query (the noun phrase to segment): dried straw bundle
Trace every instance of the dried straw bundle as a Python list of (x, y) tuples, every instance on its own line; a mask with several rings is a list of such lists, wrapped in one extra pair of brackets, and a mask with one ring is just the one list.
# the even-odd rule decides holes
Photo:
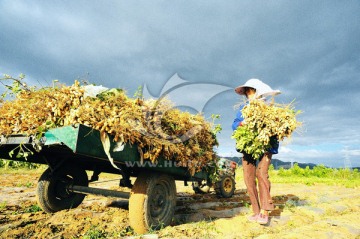
[(113, 89), (106, 91), (95, 97), (84, 97), (84, 89), (77, 80), (72, 86), (63, 86), (56, 88), (43, 88), (36, 90), (21, 90), (13, 101), (3, 101), (0, 107), (0, 135), (21, 134), (33, 135), (42, 133), (51, 128), (76, 124), (83, 124), (114, 136), (114, 140), (137, 145), (142, 150), (144, 159), (155, 163), (159, 155), (169, 160), (176, 160), (179, 166), (188, 167), (192, 175), (208, 164), (215, 162), (216, 156), (213, 147), (218, 144), (211, 130), (211, 126), (201, 114), (194, 115), (187, 112), (183, 112), (173, 107), (171, 101), (162, 99), (161, 101), (128, 98), (123, 90)]

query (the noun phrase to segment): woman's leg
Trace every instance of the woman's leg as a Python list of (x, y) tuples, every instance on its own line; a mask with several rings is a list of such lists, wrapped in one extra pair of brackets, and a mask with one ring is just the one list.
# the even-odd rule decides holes
[(270, 193), (271, 185), (269, 178), (268, 170), (271, 163), (272, 154), (267, 152), (264, 155), (258, 164), (256, 172), (256, 176), (258, 180), (260, 199), (261, 209), (268, 211), (274, 210), (274, 207)]
[(250, 198), (250, 200), (254, 214), (259, 214), (260, 212), (260, 207), (259, 203), (258, 194), (256, 183), (256, 161), (250, 156), (252, 155), (244, 154), (243, 157), (242, 162), (244, 177), (244, 181), (246, 185), (247, 189), (247, 192)]

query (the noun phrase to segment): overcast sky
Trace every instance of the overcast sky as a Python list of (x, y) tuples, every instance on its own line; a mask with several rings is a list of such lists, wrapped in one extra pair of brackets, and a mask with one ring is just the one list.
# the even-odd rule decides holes
[[(317, 0), (275, 1), (85, 1), (32, 1), (0, 0), (0, 73), (15, 75), (25, 73), (28, 83), (49, 86), (54, 78), (71, 85), (76, 78), (86, 79), (90, 82), (108, 87), (124, 88), (131, 97), (140, 85), (145, 85), (152, 96), (160, 97), (169, 79), (176, 73), (192, 87), (176, 88), (183, 91), (183, 97), (198, 102), (208, 102), (201, 108), (207, 118), (214, 114), (220, 114), (223, 130), (219, 136), (220, 146), (217, 150), (222, 156), (241, 156), (235, 150), (235, 143), (231, 138), (231, 125), (236, 113), (234, 106), (243, 99), (234, 93), (233, 88), (243, 83), (250, 78), (258, 78), (283, 93), (275, 98), (279, 103), (288, 103), (295, 99), (296, 107), (304, 112), (298, 119), (304, 122), (301, 134), (294, 134), (291, 141), (281, 144), (279, 154), (273, 157), (286, 161), (309, 162), (335, 167), (360, 166), (360, 96), (360, 1)], [(219, 91), (213, 95), (205, 94), (202, 85), (219, 86)]]

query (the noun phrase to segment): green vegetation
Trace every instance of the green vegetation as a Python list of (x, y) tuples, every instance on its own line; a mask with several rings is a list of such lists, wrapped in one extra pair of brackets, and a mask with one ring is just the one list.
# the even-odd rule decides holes
[[(325, 167), (324, 165), (320, 165), (316, 166), (312, 169), (308, 167), (304, 168), (299, 167), (299, 165), (295, 163), (293, 167), (289, 169), (285, 169), (281, 167), (279, 170), (275, 170), (272, 164), (269, 169), (269, 174), (271, 182), (276, 183), (300, 183), (308, 185), (314, 185), (318, 183), (323, 183), (329, 185), (339, 185), (352, 188), (356, 187), (360, 187), (360, 172), (356, 169), (352, 170), (347, 168), (343, 168), (337, 169)], [(46, 165), (36, 164), (33, 163), (16, 161), (0, 159), (0, 167), (1, 171), (7, 170), (38, 169), (41, 171), (47, 167)], [(238, 167), (236, 174), (236, 181), (243, 181), (243, 176), (242, 167)], [(29, 184), (25, 184), (22, 186), (31, 187), (34, 185)]]
[(260, 99), (253, 99), (247, 103), (241, 111), (244, 118), (243, 124), (234, 131), (232, 138), (236, 140), (236, 148), (241, 151), (251, 155), (254, 159), (258, 159), (265, 152), (279, 143), (276, 141), (283, 141), (284, 138), (289, 138), (296, 128), (300, 127), (302, 123), (296, 120), (296, 116), (302, 112), (300, 111), (295, 111), (292, 101), (290, 104), (277, 104), (273, 103), (269, 104)]
[[(272, 164), (269, 169), (269, 174), (271, 182), (276, 183), (301, 183), (307, 185), (314, 185), (318, 183), (323, 183), (329, 185), (338, 185), (352, 188), (356, 187), (360, 187), (360, 173), (357, 169), (351, 170), (353, 169), (343, 168), (337, 169), (333, 168), (329, 168), (323, 165), (315, 166), (312, 170), (308, 167), (304, 168), (299, 167), (299, 165), (295, 163), (293, 167), (289, 169), (285, 169), (281, 167), (278, 171), (274, 169)], [(44, 165), (18, 161), (6, 160), (0, 159), (0, 167), (1, 171), (8, 170), (37, 169), (41, 171), (46, 170), (44, 169), (48, 166)], [(243, 181), (243, 176), (242, 167), (238, 167), (236, 174), (236, 181)], [(31, 187), (34, 185), (28, 183), (21, 186)]]
[[(219, 232), (218, 228), (216, 228), (214, 221), (209, 218), (205, 218), (205, 219), (198, 222), (190, 223), (185, 226), (180, 226), (181, 228), (181, 235), (185, 238), (219, 238)], [(173, 227), (165, 227), (165, 228), (159, 231), (158, 230), (158, 234), (159, 238), (178, 238), (179, 236), (179, 228)]]
[(0, 203), (0, 211), (6, 208), (7, 204), (7, 203), (8, 202), (4, 201)]
[(28, 182), (24, 183), (20, 183), (15, 186), (19, 187), (25, 187), (30, 188), (35, 186), (33, 182)]
[[(320, 183), (330, 185), (338, 185), (353, 188), (360, 186), (360, 172), (356, 169), (352, 170), (347, 168), (338, 169), (325, 167), (324, 165), (320, 165), (316, 166), (312, 169), (308, 167), (304, 168), (300, 168), (298, 164), (294, 164), (292, 168), (288, 169), (280, 168), (279, 170), (275, 170), (272, 164), (269, 169), (269, 173), (270, 179), (272, 183), (301, 183), (307, 185), (314, 185)], [(237, 180), (243, 180), (242, 167), (239, 167), (237, 171)]]
[(108, 234), (102, 229), (97, 226), (93, 225), (92, 225), (90, 229), (87, 231), (83, 237), (83, 239), (98, 239), (107, 238)]
[(21, 169), (19, 168), (26, 169), (35, 169), (40, 167), (42, 165), (33, 163), (18, 161), (9, 160), (1, 159), (0, 159), (0, 168), (10, 169)]
[(34, 205), (32, 205), (24, 210), (25, 213), (33, 213), (37, 212), (42, 211), (41, 207), (36, 204)]

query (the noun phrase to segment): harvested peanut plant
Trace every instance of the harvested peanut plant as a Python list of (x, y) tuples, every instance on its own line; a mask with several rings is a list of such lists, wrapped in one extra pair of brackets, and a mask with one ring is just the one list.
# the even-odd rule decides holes
[[(115, 142), (119, 141), (137, 146), (142, 152), (144, 160), (155, 162), (160, 156), (168, 160), (175, 160), (179, 166), (189, 167), (191, 174), (201, 170), (204, 166), (215, 163), (217, 159), (213, 147), (217, 145), (216, 135), (212, 132), (213, 125), (205, 120), (202, 114), (193, 114), (174, 108), (172, 102), (166, 99), (156, 100), (145, 100), (141, 98), (129, 98), (122, 89), (109, 89), (93, 97), (85, 96), (85, 87), (81, 85), (79, 81), (70, 86), (58, 84), (52, 87), (30, 88), (23, 83), (24, 75), (17, 79), (6, 75), (1, 81), (15, 98), (9, 99), (4, 92), (0, 107), (0, 135), (8, 136), (12, 134), (41, 135), (49, 129), (57, 127), (81, 124), (91, 127), (101, 132), (105, 132), (113, 136)], [(12, 81), (12, 85), (6, 85), (3, 81)]]

